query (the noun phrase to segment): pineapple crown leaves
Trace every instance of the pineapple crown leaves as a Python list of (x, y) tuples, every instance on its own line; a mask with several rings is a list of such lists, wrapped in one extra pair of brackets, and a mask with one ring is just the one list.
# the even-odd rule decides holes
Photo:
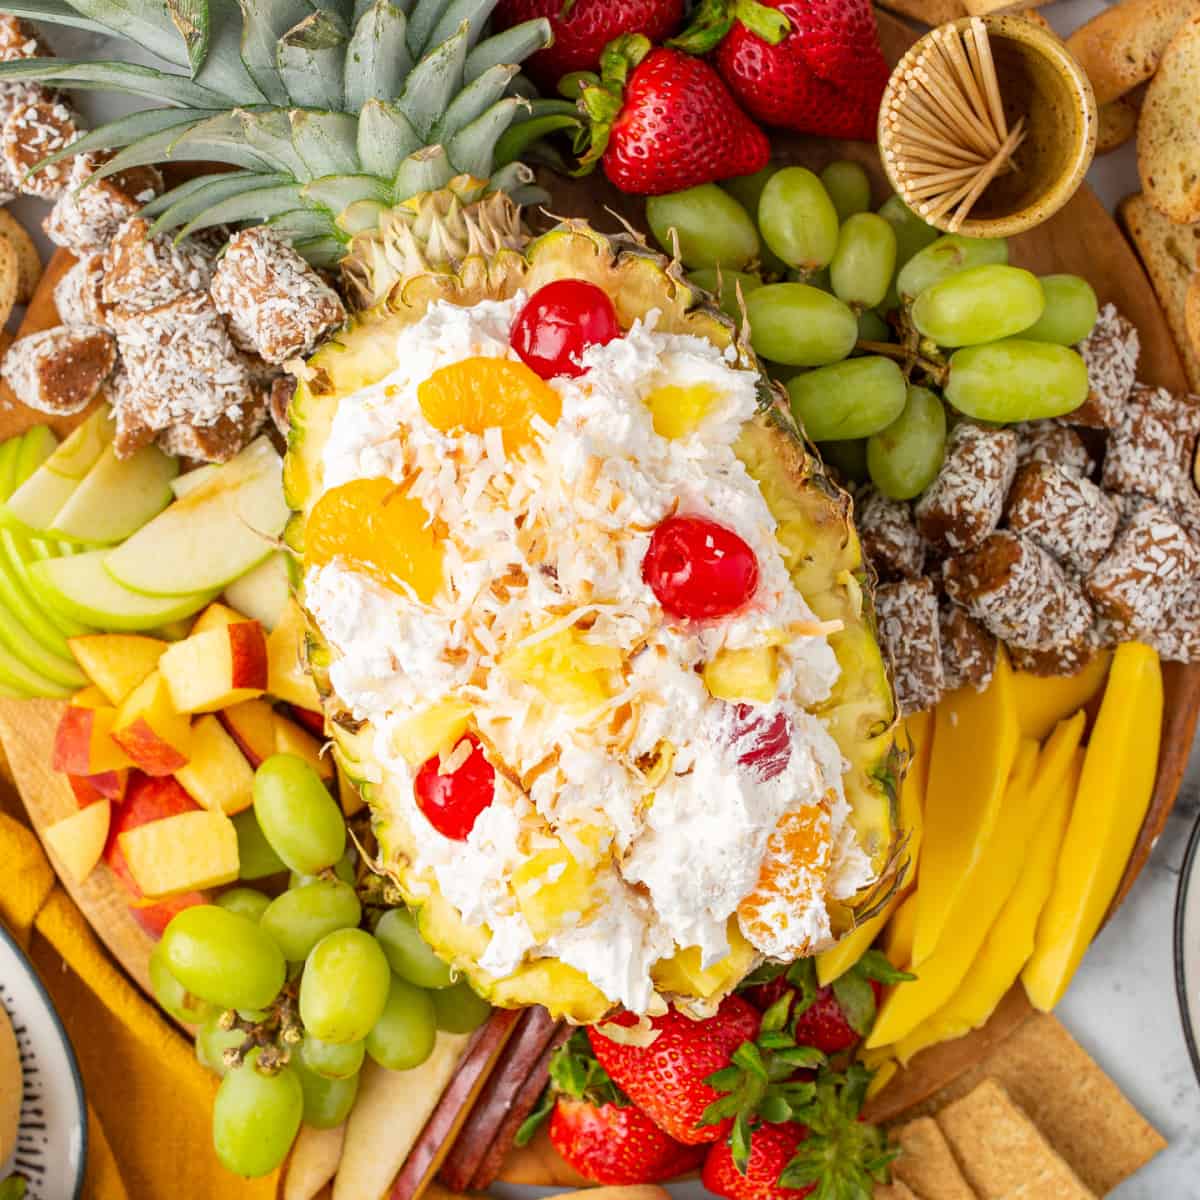
[(598, 1106), (608, 1105), (627, 1106), (631, 1103), (594, 1056), (585, 1030), (579, 1029), (555, 1052), (549, 1067), (550, 1080), (534, 1109), (519, 1128), (515, 1141), (518, 1146), (527, 1144), (552, 1111), (560, 1094)]
[(484, 32), (497, 0), (332, 0), (318, 7), (309, 0), (240, 0), (240, 13), (232, 0), (89, 0), (16, 0), (7, 9), (21, 17), (126, 36), (173, 70), (127, 64), (38, 58), (0, 64), (0, 82), (37, 81), (53, 86), (123, 92), (149, 98), (161, 106), (101, 126), (33, 169), (87, 150), (117, 151), (94, 178), (143, 164), (167, 161), (217, 161), (238, 168), (232, 174), (189, 181), (154, 201), (155, 232), (267, 221), (321, 266), (337, 260), (356, 231), (339, 220), (350, 206), (368, 201), (377, 212), (465, 177), (477, 183), (477, 192), (504, 191), (520, 204), (539, 198), (519, 157), (560, 113), (561, 102), (529, 101), (518, 68), (522, 60), (551, 42), (550, 22), (537, 18), (488, 37)]
[(737, 21), (770, 45), (778, 45), (791, 31), (791, 23), (785, 14), (755, 0), (700, 0), (688, 28), (667, 42), (669, 46), (697, 56), (708, 54), (720, 44)]

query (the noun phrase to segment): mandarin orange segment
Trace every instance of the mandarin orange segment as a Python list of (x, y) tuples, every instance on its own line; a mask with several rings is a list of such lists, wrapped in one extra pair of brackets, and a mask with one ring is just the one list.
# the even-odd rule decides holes
[(481, 435), (489, 428), (500, 428), (505, 450), (511, 453), (530, 442), (534, 435), (532, 420), (537, 416), (553, 426), (561, 415), (561, 403), (558, 393), (523, 363), (504, 359), (477, 357), (458, 362), (438, 370), (418, 386), (418, 402), (425, 417), (433, 427), (444, 433), (465, 432)]
[(756, 887), (742, 901), (738, 909), (739, 922), (746, 937), (756, 948), (773, 958), (796, 958), (812, 952), (808, 916), (812, 904), (823, 896), (832, 850), (831, 823), (827, 805), (823, 802), (790, 811), (783, 816), (769, 838)]
[(422, 602), (431, 603), (443, 583), (442, 550), (429, 526), (429, 514), (419, 501), (403, 495), (394, 483), (386, 479), (359, 479), (327, 491), (315, 506), (307, 525), (305, 543), (307, 563), (320, 567), (339, 557), (394, 590), (410, 588)]

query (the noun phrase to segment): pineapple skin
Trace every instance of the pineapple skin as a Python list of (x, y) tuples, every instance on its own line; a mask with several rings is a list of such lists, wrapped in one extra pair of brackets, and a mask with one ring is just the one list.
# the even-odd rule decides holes
[[(896, 742), (896, 705), (875, 631), (871, 579), (854, 529), (851, 499), (826, 476), (819, 459), (798, 431), (781, 389), (760, 372), (760, 409), (744, 429), (734, 449), (763, 491), (795, 583), (820, 620), (842, 620), (844, 629), (829, 639), (843, 671), (833, 693), (819, 711), (850, 765), (844, 782), (856, 833), (878, 874), (877, 883), (831, 913), (836, 932), (845, 933), (879, 909), (899, 885), (907, 865), (897, 832), (897, 791), (905, 760)], [(336, 337), (311, 358), (293, 399), (283, 486), (294, 513), (285, 536), (293, 552), (303, 558), (305, 519), (321, 492), (321, 458), (340, 399), (392, 370), (387, 348), (395, 331), (420, 319), (436, 299), (467, 306), (486, 299), (502, 299), (562, 277), (589, 279), (611, 295), (624, 328), (658, 308), (660, 329), (703, 337), (723, 348), (734, 344), (746, 365), (755, 363), (730, 322), (664, 258), (630, 237), (605, 238), (583, 222), (566, 221), (519, 251), (505, 248), (489, 259), (469, 255), (454, 273), (428, 273), (397, 281), (383, 301), (352, 318)], [(370, 804), (384, 867), (416, 912), (422, 933), (440, 955), (468, 977), (475, 988), (497, 1007), (544, 1005), (553, 1015), (583, 1024), (598, 1021), (613, 1007), (580, 971), (550, 957), (524, 964), (506, 978), (491, 978), (476, 965), (490, 935), (466, 923), (428, 880), (409, 867), (416, 847), (388, 792), (398, 784), (384, 776), (371, 751), (372, 731), (342, 711), (327, 679), (331, 652), (310, 620), (306, 657), (324, 699), (338, 762)], [(702, 972), (693, 947), (655, 965), (655, 984), (667, 998), (696, 1013), (711, 1011), (761, 960), (743, 938), (732, 936), (730, 957)]]

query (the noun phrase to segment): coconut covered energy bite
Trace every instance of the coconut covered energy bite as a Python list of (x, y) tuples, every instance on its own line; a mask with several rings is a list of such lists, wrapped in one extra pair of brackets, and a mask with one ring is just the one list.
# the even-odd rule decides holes
[(1061, 467), (1041, 462), (1029, 462), (1018, 470), (1008, 497), (1007, 522), (1011, 529), (1032, 538), (1064, 565), (1084, 574), (1093, 568), (1110, 546), (1120, 521), (1118, 506), (1089, 480)]
[(60, 326), (23, 337), (14, 343), (4, 358), (0, 373), (21, 402), (38, 411), (56, 416), (72, 415), (81, 411), (95, 398), (112, 371), (116, 360), (116, 347), (112, 334), (105, 330), (89, 326), (73, 327)]
[(1125, 405), (1134, 386), (1140, 347), (1137, 329), (1110, 303), (1102, 306), (1092, 333), (1077, 347), (1088, 368), (1089, 396), (1083, 405), (1069, 415), (1071, 424), (1106, 429), (1114, 428), (1119, 422)]
[(71, 158), (64, 158), (33, 173), (28, 173), (47, 157), (67, 147), (80, 136), (81, 131), (75, 111), (60, 98), (44, 95), (32, 95), (14, 106), (5, 119), (0, 134), (0, 144), (6, 165), (22, 193), (50, 200), (55, 200), (67, 185), (72, 169)]
[(960, 552), (976, 547), (998, 527), (1003, 511), (1004, 501), (1016, 470), (1018, 434), (1010, 428), (989, 428), (965, 421), (956, 425), (948, 438), (945, 459), (934, 481), (917, 502), (915, 510), (919, 531), (934, 548), (944, 553)]
[(989, 536), (977, 549), (949, 560), (944, 567), (945, 588), (950, 598), (960, 604), (995, 636), (1007, 644), (1035, 650), (1048, 650), (1071, 646), (1083, 640), (1092, 624), (1093, 613), (1081, 589), (1067, 575), (1053, 558), (1033, 540), (1011, 531), (999, 531)]
[(79, 258), (59, 281), (54, 290), (55, 307), (63, 324), (69, 326), (91, 326), (107, 328), (109, 324), (108, 307), (103, 301), (104, 259), (103, 253), (88, 253)]
[(926, 711), (938, 703), (945, 691), (945, 685), (939, 629), (938, 604), (932, 581), (926, 577), (881, 584), (876, 593), (876, 613), (880, 637), (892, 660), (897, 700), (903, 713)]
[(950, 602), (943, 602), (939, 611), (941, 654), (946, 690), (951, 691), (968, 685), (982, 691), (990, 682), (994, 671), (997, 646), (997, 640), (961, 606)]
[(1118, 533), (1111, 549), (1088, 576), (1086, 582), (1087, 593), (1100, 613), (1133, 635), (1152, 635), (1165, 621), (1172, 608), (1187, 589), (1196, 589), (1200, 570), (1200, 549), (1170, 512), (1161, 506), (1145, 503), (1133, 513)]
[(212, 270), (211, 256), (192, 242), (176, 243), (167, 235), (148, 236), (150, 225), (144, 218), (137, 217), (124, 222), (106, 249), (103, 297), (106, 304), (127, 314), (145, 311), (169, 304), (189, 294), (206, 291), (211, 280)]
[(1018, 466), (1033, 462), (1052, 464), (1079, 475), (1090, 476), (1095, 464), (1087, 447), (1077, 431), (1067, 426), (1052, 421), (1026, 422), (1015, 427), (1020, 435), (1018, 446)]
[(1170, 507), (1176, 503), (1187, 474), (1200, 425), (1200, 397), (1173, 394), (1166, 389), (1138, 385), (1133, 390), (1118, 422), (1112, 430), (1108, 440), (1102, 476), (1104, 490), (1124, 495), (1145, 497)]
[(43, 224), (43, 229), (52, 241), (80, 256), (104, 251), (126, 221), (136, 216), (140, 209), (162, 191), (163, 181), (157, 169), (151, 166), (138, 166), (97, 179), (97, 172), (112, 156), (90, 152), (74, 156), (66, 186)]
[(914, 577), (921, 573), (925, 549), (908, 503), (889, 499), (868, 486), (857, 493), (855, 513), (863, 553), (882, 580)]

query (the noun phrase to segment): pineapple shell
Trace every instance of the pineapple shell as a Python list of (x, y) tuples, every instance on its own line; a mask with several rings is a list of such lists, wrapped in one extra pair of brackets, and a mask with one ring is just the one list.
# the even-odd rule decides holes
[[(777, 533), (795, 584), (821, 620), (840, 619), (845, 628), (830, 639), (843, 673), (821, 713), (850, 766), (844, 782), (856, 832), (878, 875), (878, 882), (832, 914), (836, 931), (843, 933), (877, 910), (898, 885), (906, 865), (896, 834), (896, 792), (904, 758), (895, 741), (896, 711), (884, 659), (875, 637), (870, 578), (853, 525), (851, 499), (831, 481), (798, 430), (782, 392), (762, 374), (760, 412), (745, 426), (736, 448), (778, 522)], [(467, 256), (457, 273), (422, 274), (397, 282), (384, 301), (357, 316), (310, 360), (291, 406), (291, 435), (284, 475), (286, 495), (295, 512), (286, 536), (294, 552), (303, 556), (305, 519), (321, 492), (321, 457), (340, 398), (386, 375), (394, 367), (387, 352), (395, 331), (420, 319), (436, 299), (467, 306), (486, 299), (502, 299), (560, 278), (587, 278), (612, 297), (623, 327), (657, 309), (660, 330), (704, 337), (720, 347), (735, 345), (746, 364), (754, 361), (730, 322), (664, 258), (629, 236), (604, 237), (582, 221), (566, 221), (520, 250), (504, 249), (492, 257)], [(556, 1015), (582, 1023), (597, 1021), (612, 1006), (582, 973), (551, 957), (524, 964), (506, 978), (490, 978), (476, 965), (490, 935), (466, 923), (430, 882), (410, 869), (412, 835), (388, 795), (395, 782), (384, 777), (371, 752), (372, 731), (342, 711), (327, 682), (331, 652), (314, 625), (308, 639), (309, 664), (325, 697), (339, 763), (362, 789), (372, 811), (383, 866), (418, 913), (421, 931), (441, 956), (458, 968), (491, 1003), (505, 1007), (542, 1004)], [(655, 983), (669, 998), (698, 1012), (710, 1009), (758, 963), (757, 955), (738, 937), (730, 957), (704, 973), (683, 952), (655, 967)]]

